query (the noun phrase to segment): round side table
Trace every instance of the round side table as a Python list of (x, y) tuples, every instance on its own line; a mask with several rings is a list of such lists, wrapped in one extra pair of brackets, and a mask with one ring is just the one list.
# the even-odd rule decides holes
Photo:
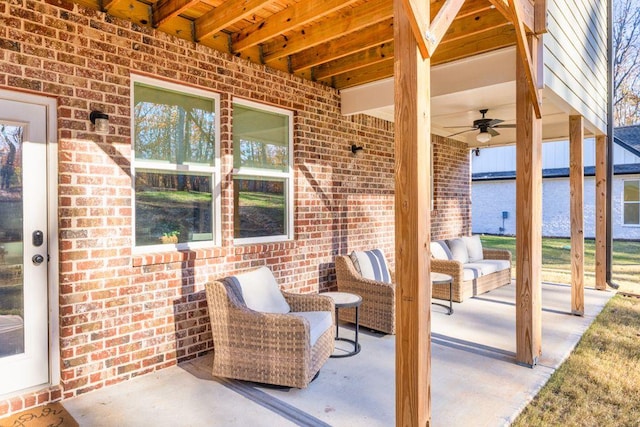
[(432, 304), (442, 306), (448, 310), (448, 315), (451, 315), (453, 313), (452, 298), (452, 288), (453, 278), (449, 275), (441, 273), (431, 272), (431, 279), (432, 285), (447, 285), (448, 283), (449, 289), (449, 305), (447, 306), (443, 304), (435, 302), (432, 302)]
[[(335, 305), (336, 333), (335, 340), (344, 341), (352, 343), (354, 347), (353, 351), (343, 354), (330, 355), (330, 357), (335, 358), (348, 357), (356, 355), (360, 352), (361, 347), (358, 341), (359, 319), (359, 307), (362, 302), (362, 298), (360, 295), (344, 292), (325, 292), (320, 295), (330, 296), (333, 300)], [(354, 340), (347, 338), (339, 337), (338, 318), (338, 312), (340, 308), (349, 308), (354, 306), (355, 310), (355, 338)]]

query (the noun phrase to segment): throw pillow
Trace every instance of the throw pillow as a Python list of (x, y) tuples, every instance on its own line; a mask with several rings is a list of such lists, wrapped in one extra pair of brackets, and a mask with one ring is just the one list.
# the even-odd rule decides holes
[(452, 254), (449, 248), (444, 241), (432, 241), (430, 244), (431, 254), (432, 258), (442, 260), (452, 260)]
[(276, 281), (271, 271), (268, 267), (261, 267), (257, 269), (246, 273), (243, 273), (227, 278), (227, 282), (229, 282), (239, 290), (246, 306), (254, 311), (268, 313), (277, 313), (284, 314), (290, 312), (290, 307), (282, 294)]
[(469, 262), (474, 262), (478, 261), (483, 260), (483, 250), (481, 241), (478, 235), (471, 236), (466, 236), (462, 238), (465, 242), (467, 249)]
[(385, 257), (381, 250), (377, 249), (367, 251), (353, 251), (350, 257), (352, 260), (356, 269), (362, 276), (364, 278), (386, 283), (391, 283), (391, 278)]
[(466, 244), (464, 240), (460, 238), (445, 240), (452, 254), (452, 259), (460, 262), (463, 264), (469, 261), (467, 249)]

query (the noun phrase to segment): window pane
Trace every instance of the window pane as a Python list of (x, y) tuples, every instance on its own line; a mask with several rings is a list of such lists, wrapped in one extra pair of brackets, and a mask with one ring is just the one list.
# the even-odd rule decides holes
[(261, 168), (287, 172), (289, 163), (289, 116), (267, 111), (254, 109), (234, 103), (233, 112), (234, 168), (242, 167)]
[(286, 185), (284, 179), (276, 180), (235, 178), (234, 183), (234, 198), (236, 205), (234, 210), (235, 214), (234, 222), (235, 226), (234, 238), (243, 238), (285, 235), (286, 211), (285, 189)]
[(215, 100), (211, 99), (149, 86), (135, 82), (134, 91), (134, 147), (136, 159), (143, 160), (165, 161), (176, 164), (195, 163), (213, 165), (215, 157)]
[(640, 204), (636, 203), (624, 203), (624, 224), (629, 225), (640, 225)]
[(639, 188), (640, 184), (640, 181), (624, 181), (624, 201), (640, 201), (640, 192)]
[(138, 246), (200, 241), (209, 241), (213, 240), (212, 223), (213, 216), (212, 203), (212, 177), (207, 175), (192, 175), (165, 173), (137, 172), (135, 179), (135, 190), (136, 244)]

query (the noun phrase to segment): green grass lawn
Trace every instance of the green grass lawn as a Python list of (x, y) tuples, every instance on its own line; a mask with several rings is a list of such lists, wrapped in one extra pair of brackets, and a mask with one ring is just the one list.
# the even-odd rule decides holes
[[(619, 294), (612, 298), (585, 333), (575, 350), (554, 374), (536, 397), (524, 410), (513, 424), (518, 427), (531, 426), (640, 426), (640, 336), (640, 297), (631, 297)], [(612, 280), (619, 284), (621, 291), (640, 294), (640, 242), (613, 241)], [(570, 239), (543, 238), (542, 243), (542, 281), (570, 283)], [(585, 240), (585, 286), (594, 286), (595, 250), (594, 240)], [(515, 260), (515, 238), (502, 236), (481, 236), (483, 246), (510, 250)]]
[[(613, 257), (612, 280), (621, 286), (621, 290), (629, 292), (640, 293), (640, 242), (632, 241), (613, 241)], [(550, 282), (571, 283), (570, 248), (570, 239), (564, 238), (542, 238), (542, 280)], [(591, 239), (585, 239), (585, 286), (595, 287), (595, 242)], [(515, 238), (507, 236), (492, 236), (486, 235), (481, 237), (484, 247), (506, 249), (510, 250), (515, 264)]]

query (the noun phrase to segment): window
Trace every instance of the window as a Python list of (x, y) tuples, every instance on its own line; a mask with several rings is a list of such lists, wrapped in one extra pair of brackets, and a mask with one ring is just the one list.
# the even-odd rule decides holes
[(247, 243), (288, 240), (293, 239), (293, 220), (292, 147), (293, 133), (291, 124), (293, 116), (291, 112), (246, 101), (237, 100), (233, 107), (234, 198), (234, 239), (240, 243)]
[(133, 100), (132, 110), (133, 148), (134, 223), (136, 247), (148, 247), (157, 245), (208, 246), (219, 243), (219, 136), (219, 97), (215, 94), (134, 75), (132, 84)]
[(623, 225), (640, 225), (640, 180), (629, 180), (624, 182), (623, 205)]

